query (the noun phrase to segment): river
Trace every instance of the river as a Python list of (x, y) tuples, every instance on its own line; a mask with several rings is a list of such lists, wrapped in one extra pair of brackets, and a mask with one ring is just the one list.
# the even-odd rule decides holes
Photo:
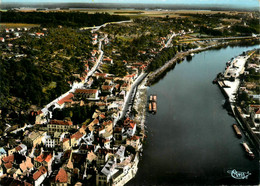
[[(143, 151), (143, 155), (138, 166), (139, 168), (137, 174), (127, 185), (204, 185), (233, 184), (258, 184), (259, 172), (259, 158), (257, 154), (254, 160), (248, 159), (240, 142), (247, 139), (243, 136), (242, 140), (236, 137), (231, 125), (236, 122), (234, 118), (228, 114), (222, 106), (225, 99), (217, 85), (211, 83), (218, 73), (223, 71), (227, 61), (243, 52), (257, 47), (257, 45), (246, 47), (229, 47), (216, 50), (208, 50), (195, 55), (191, 61), (184, 60), (182, 63), (178, 64), (161, 79), (155, 84), (148, 89), (148, 94), (156, 94), (158, 102), (157, 106), (158, 110), (156, 115), (147, 114), (146, 123), (148, 135)], [(239, 180), (232, 178), (227, 171), (234, 170), (252, 173), (247, 178)]]

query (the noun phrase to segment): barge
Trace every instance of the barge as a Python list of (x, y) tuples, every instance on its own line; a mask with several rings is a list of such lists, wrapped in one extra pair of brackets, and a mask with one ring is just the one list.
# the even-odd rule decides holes
[(236, 124), (233, 124), (232, 126), (238, 138), (242, 138), (242, 134), (240, 130)]
[(157, 112), (157, 96), (155, 95), (150, 95), (149, 100), (148, 111), (154, 114)]
[(241, 144), (242, 144), (247, 154), (250, 158), (254, 159), (254, 157), (255, 157), (253, 153), (249, 147), (246, 142), (242, 142)]

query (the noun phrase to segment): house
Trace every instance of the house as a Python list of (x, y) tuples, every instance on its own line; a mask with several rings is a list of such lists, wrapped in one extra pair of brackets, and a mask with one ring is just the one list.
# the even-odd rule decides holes
[(71, 176), (64, 168), (60, 168), (57, 174), (54, 178), (55, 179), (51, 180), (51, 186), (66, 186), (70, 184), (71, 184)]
[(53, 132), (64, 132), (69, 131), (67, 130), (73, 127), (73, 123), (72, 121), (64, 120), (51, 120), (50, 123), (47, 124), (48, 133), (53, 134), (55, 133)]
[(100, 77), (103, 78), (108, 77), (108, 74), (106, 73), (95, 73), (94, 75), (98, 80)]
[(113, 131), (113, 124), (112, 120), (108, 120), (110, 121), (105, 121), (103, 122), (103, 126), (104, 126), (106, 131), (110, 133), (114, 132)]
[(43, 131), (35, 131), (31, 132), (28, 136), (25, 137), (23, 141), (24, 141), (25, 144), (30, 147), (35, 147), (37, 145), (41, 144), (45, 137), (46, 137), (47, 133)]
[(32, 159), (30, 157), (26, 157), (26, 160), (22, 162), (19, 166), (20, 169), (22, 173), (24, 173), (31, 172), (34, 168), (34, 164), (33, 166)]
[(123, 83), (120, 88), (121, 92), (122, 90), (126, 91), (129, 91), (131, 87), (130, 83)]
[(94, 57), (98, 51), (96, 50), (92, 50), (91, 53), (92, 56)]
[(47, 176), (47, 169), (43, 166), (41, 166), (33, 175), (34, 185), (36, 186), (40, 186)]
[(130, 75), (126, 75), (126, 77), (131, 78), (133, 80), (134, 80), (139, 76), (136, 74), (132, 74)]
[(3, 169), (4, 167), (4, 172), (7, 173), (12, 169), (14, 161), (14, 155), (12, 154), (13, 155), (6, 156), (2, 158), (2, 162), (4, 166)]
[(94, 81), (95, 80), (91, 77), (90, 77), (87, 82), (88, 83), (86, 83), (88, 88), (90, 88), (92, 85)]
[(34, 165), (37, 169), (38, 168), (41, 166), (43, 166), (48, 168), (48, 172), (51, 172), (52, 170), (52, 163), (54, 159), (54, 151), (52, 152), (41, 152), (41, 153), (38, 157), (34, 158)]
[(113, 91), (114, 87), (110, 85), (102, 85), (101, 88), (102, 92), (109, 93), (111, 94)]
[(95, 130), (95, 126), (99, 124), (99, 120), (98, 119), (94, 119), (88, 126), (88, 128), (90, 131), (94, 131)]
[(61, 135), (64, 133), (60, 132), (54, 132), (54, 134), (50, 136), (48, 136), (46, 137), (45, 146), (49, 148), (53, 148), (60, 145), (61, 143), (60, 144)]
[(108, 57), (106, 58), (104, 58), (103, 61), (104, 63), (113, 64), (113, 59), (112, 59)]
[(46, 34), (42, 33), (35, 33), (35, 35), (39, 37), (42, 37)]
[(74, 93), (75, 95), (75, 96), (79, 97), (83, 97), (90, 100), (97, 100), (99, 99), (98, 94), (99, 96), (99, 92), (98, 89), (76, 89)]
[(20, 34), (18, 32), (14, 32), (16, 33), (13, 33), (14, 37), (19, 37)]
[(128, 117), (128, 118), (125, 119), (124, 124), (125, 131), (124, 133), (128, 136), (133, 136), (135, 134), (136, 128), (136, 123)]
[(93, 33), (95, 34), (92, 34), (92, 38), (98, 39), (96, 38), (98, 38), (98, 34), (97, 33)]
[(27, 146), (23, 144), (18, 145), (15, 149), (16, 151), (16, 152), (20, 154), (25, 156), (27, 152)]
[(0, 37), (0, 41), (3, 42), (5, 42), (5, 39), (2, 37)]
[(140, 137), (135, 135), (130, 138), (127, 138), (126, 143), (126, 145), (129, 145), (133, 147), (138, 151), (141, 147), (142, 146), (140, 141)]
[(42, 111), (39, 111), (35, 112), (35, 124), (40, 124), (47, 123), (47, 120), (44, 113)]
[(70, 107), (72, 102), (73, 102), (74, 93), (73, 95), (73, 93), (69, 93), (69, 94), (58, 101), (57, 100), (57, 104), (56, 107), (61, 108), (66, 107), (64, 106)]
[(79, 146), (80, 144), (81, 139), (86, 135), (84, 134), (83, 134), (78, 131), (72, 135), (71, 138), (71, 147)]
[(102, 168), (101, 172), (97, 174), (96, 179), (96, 185), (108, 185), (112, 176), (119, 170), (115, 169), (116, 163), (115, 159), (112, 158), (110, 161), (109, 159), (103, 168)]

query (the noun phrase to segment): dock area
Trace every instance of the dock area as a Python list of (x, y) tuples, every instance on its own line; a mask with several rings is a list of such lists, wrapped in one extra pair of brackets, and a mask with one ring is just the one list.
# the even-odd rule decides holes
[(228, 98), (230, 103), (234, 103), (235, 101), (235, 96), (239, 86), (240, 82), (239, 76), (244, 72), (244, 67), (247, 60), (250, 56), (239, 56), (237, 57), (231, 61), (230, 66), (228, 66), (224, 73), (224, 80), (218, 82), (219, 86), (222, 87), (226, 94)]

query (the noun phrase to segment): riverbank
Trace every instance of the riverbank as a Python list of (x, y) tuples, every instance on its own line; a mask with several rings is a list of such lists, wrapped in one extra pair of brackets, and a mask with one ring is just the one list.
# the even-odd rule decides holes
[(144, 84), (146, 84), (146, 77), (139, 85), (137, 88), (136, 96), (134, 102), (133, 107), (137, 112), (137, 113), (134, 118), (134, 120), (140, 128), (141, 130), (140, 134), (142, 135), (142, 141), (144, 140), (145, 136), (146, 136), (145, 131), (146, 126), (145, 125), (147, 102), (147, 91), (148, 87)]
[[(192, 53), (198, 53), (207, 50), (217, 48), (221, 48), (230, 45), (237, 45), (245, 41), (243, 40), (232, 40), (232, 41), (221, 43), (219, 43), (201, 48), (192, 49), (188, 51), (182, 52), (178, 52), (172, 59), (168, 61), (161, 67), (155, 71), (151, 73), (147, 76), (147, 81), (146, 85), (149, 86), (155, 82), (156, 82), (157, 79), (169, 69), (171, 69), (176, 63), (177, 62), (181, 61), (186, 57)], [(255, 38), (251, 38), (253, 39), (247, 39), (247, 41), (254, 41), (258, 40)]]
[(241, 83), (240, 77), (243, 73), (244, 75), (246, 61), (247, 61), (254, 52), (248, 51), (247, 51), (245, 56), (240, 55), (236, 57), (232, 60), (228, 62), (227, 61), (227, 66), (222, 76), (217, 83), (228, 102), (230, 110), (231, 110), (234, 117), (241, 127), (245, 132), (245, 134), (251, 142), (251, 143), (258, 151), (259, 153), (260, 147), (260, 142), (258, 138), (250, 126), (250, 125), (246, 119), (245, 120), (245, 115), (242, 110), (237, 104), (236, 100), (239, 88)]
[[(243, 149), (240, 144), (241, 140), (248, 141), (243, 134), (242, 139), (238, 139), (233, 131), (232, 124), (236, 122), (234, 118), (227, 114), (226, 110), (221, 106), (224, 98), (218, 87), (211, 83), (216, 74), (222, 71), (227, 61), (236, 55), (254, 47), (225, 47), (219, 50), (210, 50), (196, 54), (191, 61), (185, 60), (180, 64), (178, 63), (173, 70), (168, 71), (166, 76), (165, 76), (147, 89), (147, 95), (153, 94), (157, 95), (158, 103), (158, 112), (154, 115), (146, 114), (147, 137), (143, 146), (143, 151), (141, 161), (139, 162), (137, 176), (126, 185), (215, 185), (227, 185), (234, 184), (255, 185), (258, 180), (258, 164), (257, 157), (253, 160), (248, 159)], [(247, 180), (237, 180), (231, 177), (231, 175), (226, 171), (234, 169), (251, 173)]]

